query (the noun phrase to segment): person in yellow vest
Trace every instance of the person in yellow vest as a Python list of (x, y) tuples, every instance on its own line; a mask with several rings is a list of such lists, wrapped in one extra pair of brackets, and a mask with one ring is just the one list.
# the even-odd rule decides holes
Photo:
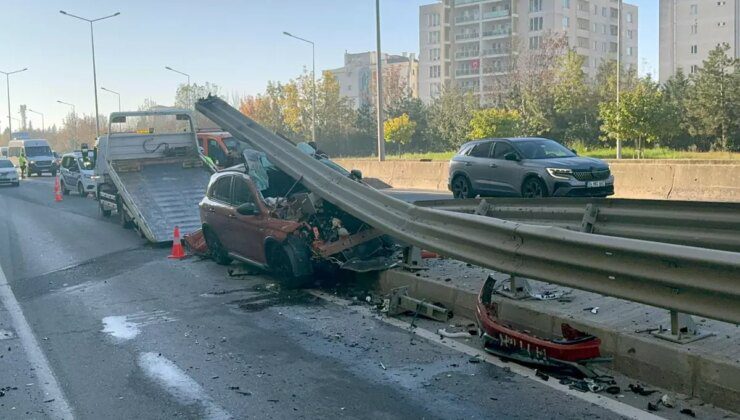
[(25, 177), (27, 164), (27, 160), (23, 151), (21, 153), (18, 159), (20, 168), (21, 170), (21, 178), (24, 179)]

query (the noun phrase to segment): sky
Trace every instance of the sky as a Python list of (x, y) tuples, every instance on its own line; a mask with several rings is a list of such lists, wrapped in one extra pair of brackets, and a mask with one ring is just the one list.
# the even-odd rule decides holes
[[(295, 77), (311, 65), (311, 49), (309, 45), (281, 34), (285, 31), (315, 41), (317, 71), (343, 66), (343, 52), (375, 51), (375, 1), (369, 0), (0, 0), (0, 70), (9, 71), (29, 67), (28, 71), (11, 76), (11, 95), (13, 116), (19, 119), (19, 106), (24, 103), (31, 109), (44, 113), (47, 126), (60, 123), (71, 108), (56, 102), (60, 100), (74, 104), (78, 114), (94, 114), (94, 96), (89, 24), (60, 14), (59, 9), (88, 18), (96, 18), (120, 12), (119, 16), (94, 24), (98, 85), (121, 93), (122, 109), (135, 109), (148, 98), (160, 104), (172, 104), (178, 84), (186, 82), (185, 77), (164, 69), (168, 66), (190, 74), (192, 83), (212, 82), (220, 86), (223, 93), (256, 94), (262, 92), (269, 80), (285, 81)], [(381, 0), (382, 51), (390, 53), (418, 52), (419, 6), (433, 1), (427, 0)], [(639, 43), (640, 73), (656, 74), (658, 63), (658, 0), (631, 0), (639, 9)], [(99, 106), (101, 115), (118, 110), (117, 96), (99, 90)], [(6, 83), (0, 83), (0, 131), (7, 127)], [(41, 123), (39, 115), (27, 114), (37, 128)]]

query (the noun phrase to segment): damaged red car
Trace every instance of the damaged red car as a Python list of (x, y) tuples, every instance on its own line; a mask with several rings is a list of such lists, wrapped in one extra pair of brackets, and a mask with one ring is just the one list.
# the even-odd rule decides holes
[(316, 268), (331, 266), (361, 272), (386, 269), (396, 264), (397, 250), (395, 244), (380, 232), (314, 195), (301, 184), (270, 164), (260, 152), (254, 152), (253, 160), (246, 152), (246, 163), (212, 175), (205, 198), (200, 202), (200, 215), (206, 242), (212, 258), (220, 264), (229, 264), (233, 259), (268, 270), (278, 275), (291, 287), (300, 287), (310, 280)]

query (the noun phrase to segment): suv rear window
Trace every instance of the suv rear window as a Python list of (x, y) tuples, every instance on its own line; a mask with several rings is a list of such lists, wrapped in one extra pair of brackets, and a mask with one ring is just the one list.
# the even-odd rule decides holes
[(216, 200), (225, 202), (229, 202), (231, 198), (231, 188), (232, 176), (229, 176), (218, 179), (214, 185), (211, 190), (211, 198)]
[(490, 151), (492, 142), (482, 142), (484, 143), (479, 143), (474, 146), (468, 155), (472, 157), (484, 158), (488, 158), (490, 155)]
[(4, 159), (0, 159), (0, 168), (11, 168), (15, 166), (8, 160)]

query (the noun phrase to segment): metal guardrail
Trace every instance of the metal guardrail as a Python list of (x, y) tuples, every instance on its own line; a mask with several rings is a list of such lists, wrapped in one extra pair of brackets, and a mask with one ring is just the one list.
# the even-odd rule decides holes
[(473, 213), (506, 220), (530, 224), (554, 226), (572, 230), (610, 236), (614, 236), (740, 252), (740, 203), (681, 201), (624, 199), (566, 198), (525, 199), (517, 198), (487, 198), (485, 199), (437, 200), (415, 202), (419, 206), (466, 213)]
[(294, 145), (261, 126), (217, 97), (198, 100), (196, 109), (229, 132), (236, 138), (267, 154), (272, 162), (289, 176), (299, 180), (317, 195), (398, 240), (474, 264), (519, 276), (532, 278), (682, 312), (699, 315), (734, 323), (740, 323), (740, 254), (731, 252), (582, 233), (555, 227), (522, 224), (479, 215), (458, 213), (417, 206), (388, 196), (368, 186), (346, 177), (296, 149)]

